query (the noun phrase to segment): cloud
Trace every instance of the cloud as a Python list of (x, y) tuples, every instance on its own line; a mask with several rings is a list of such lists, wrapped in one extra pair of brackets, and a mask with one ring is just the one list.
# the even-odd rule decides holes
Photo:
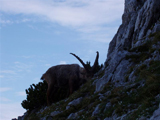
[(1, 71), (0, 72), (0, 73), (9, 74), (16, 74), (15, 71), (11, 70), (3, 70)]
[(33, 58), (34, 56), (33, 55), (27, 56), (28, 55), (23, 55), (22, 58), (29, 59), (29, 58)]
[(0, 75), (0, 78), (4, 78), (4, 76), (2, 75)]
[(5, 92), (11, 90), (13, 88), (5, 87), (0, 87), (0, 92)]
[(26, 93), (23, 91), (19, 92), (16, 92), (16, 95), (19, 96), (26, 96)]
[(7, 102), (11, 101), (11, 100), (5, 97), (0, 96), (2, 97), (0, 97), (0, 102)]
[[(105, 24), (109, 24), (112, 22), (118, 20), (121, 15), (123, 11), (123, 4), (124, 4), (122, 0), (115, 1), (111, 0), (80, 0), (71, 0), (67, 1), (55, 0), (57, 1), (46, 0), (45, 2), (41, 0), (26, 0), (28, 1), (16, 0), (12, 1), (8, 0), (1, 0), (1, 6), (0, 10), (11, 14), (21, 14), (35, 16), (41, 19), (53, 22), (53, 23), (57, 23), (63, 26), (66, 26), (74, 28), (77, 30), (82, 30), (85, 28), (89, 28), (93, 26), (92, 31), (95, 30), (100, 29), (99, 25), (100, 26), (101, 26)], [(25, 18), (23, 21), (29, 21), (30, 19)]]
[[(4, 83), (4, 80), (5, 78), (5, 81), (9, 82), (10, 81), (22, 79), (27, 75), (33, 71), (34, 62), (32, 62), (26, 63), (29, 61), (25, 62), (21, 62), (18, 61), (14, 62), (13, 63), (13, 64), (7, 66), (7, 70), (4, 69), (0, 70), (0, 81), (2, 81), (2, 79)], [(23, 58), (28, 59), (29, 59), (29, 56), (23, 56)]]
[(65, 61), (60, 61), (59, 65), (60, 64), (67, 64), (67, 62)]
[(40, 82), (40, 77), (37, 77), (33, 79), (35, 82)]
[(20, 72), (24, 71), (23, 72), (25, 71), (26, 72), (31, 72), (31, 68), (34, 66), (30, 63), (31, 64), (28, 64), (17, 61), (15, 62), (14, 63), (14, 67), (15, 71)]
[(51, 67), (51, 64), (45, 64), (45, 67)]
[(13, 22), (9, 20), (4, 20), (0, 19), (0, 23), (3, 24), (12, 24)]
[(97, 31), (97, 32), (93, 34), (92, 31), (90, 34), (89, 32), (83, 33), (80, 35), (83, 37), (80, 37), (84, 40), (88, 39), (87, 40), (102, 42), (105, 43), (109, 43), (113, 37), (116, 32), (118, 28), (119, 27), (111, 27), (113, 28), (109, 27), (107, 28), (103, 28), (103, 30)]
[[(81, 39), (88, 40), (92, 40), (100, 42), (104, 42), (106, 43), (110, 42), (116, 32), (115, 29), (116, 28), (121, 24), (121, 17), (124, 10), (124, 0), (62, 0), (44, 0), (46, 1), (40, 0), (16, 0), (12, 1), (8, 0), (1, 0), (1, 4), (0, 11), (2, 11), (2, 16), (1, 14), (2, 17), (4, 13), (8, 13), (15, 16), (17, 15), (17, 20), (16, 18), (15, 23), (26, 22), (34, 22), (38, 21), (42, 22), (47, 21), (45, 22), (51, 23), (50, 26), (55, 25), (59, 25), (63, 27), (66, 27), (70, 29), (78, 31), (81, 35)], [(38, 30), (40, 29), (35, 26), (36, 25), (30, 24), (27, 26), (33, 29)], [(13, 23), (14, 19), (10, 20), (5, 20), (5, 17), (3, 17), (2, 21), (9, 21)], [(54, 33), (58, 35), (63, 34), (60, 32), (56, 32)]]
[(17, 118), (19, 116), (24, 115), (22, 114), (26, 111), (21, 107), (21, 104), (19, 103), (5, 104), (1, 104), (0, 102), (0, 119), (3, 120), (11, 120), (13, 118)]

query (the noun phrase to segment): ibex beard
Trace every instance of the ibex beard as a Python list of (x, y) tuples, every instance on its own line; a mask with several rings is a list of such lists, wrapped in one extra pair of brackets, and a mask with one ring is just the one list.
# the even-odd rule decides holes
[(48, 85), (47, 94), (47, 102), (49, 106), (54, 100), (54, 95), (58, 87), (59, 88), (68, 87), (69, 93), (67, 94), (67, 98), (70, 95), (79, 88), (82, 84), (86, 82), (89, 77), (90, 79), (93, 75), (93, 71), (95, 71), (95, 70), (98, 65), (98, 61), (99, 55), (98, 51), (97, 54), (94, 65), (91, 68), (91, 69), (87, 67), (84, 63), (79, 57), (72, 53), (71, 54), (77, 58), (80, 61), (84, 68), (81, 67), (77, 64), (72, 64), (60, 65), (54, 66), (50, 68), (42, 75), (41, 79), (46, 81)]

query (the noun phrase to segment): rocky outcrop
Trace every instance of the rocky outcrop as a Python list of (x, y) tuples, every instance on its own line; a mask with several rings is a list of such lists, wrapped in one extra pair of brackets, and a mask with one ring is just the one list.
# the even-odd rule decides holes
[(130, 66), (131, 66), (135, 63), (133, 63), (125, 59), (127, 55), (134, 54), (128, 51), (138, 46), (140, 46), (147, 42), (148, 38), (149, 35), (156, 32), (156, 31), (160, 30), (160, 20), (159, 22), (160, 16), (160, 1), (158, 0), (125, 0), (125, 8), (124, 13), (122, 17), (122, 24), (119, 28), (116, 34), (110, 43), (107, 58), (105, 64), (105, 75), (99, 80), (97, 80), (96, 85), (96, 92), (102, 90), (106, 83), (110, 82), (114, 82), (116, 84), (121, 85), (119, 84), (124, 84), (124, 77)]
[(154, 111), (153, 116), (149, 119), (152, 120), (159, 120), (160, 118), (160, 104), (159, 107), (156, 111), (155, 109), (155, 113)]
[(75, 106), (79, 104), (80, 104), (80, 102), (84, 99), (81, 97), (79, 98), (78, 98), (68, 103), (67, 107), (66, 105), (66, 110), (70, 108), (71, 106)]

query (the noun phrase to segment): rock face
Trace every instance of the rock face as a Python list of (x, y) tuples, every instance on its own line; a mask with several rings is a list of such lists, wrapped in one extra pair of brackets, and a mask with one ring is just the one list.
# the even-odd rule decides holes
[(107, 58), (105, 64), (106, 66), (105, 71), (105, 75), (99, 80), (97, 80), (96, 85), (96, 92), (97, 92), (103, 89), (104, 85), (110, 81), (115, 83), (115, 85), (117, 81), (119, 85), (124, 83), (124, 77), (129, 67), (134, 64), (125, 59), (126, 55), (131, 54), (129, 50), (134, 48), (143, 44), (148, 40), (148, 36), (152, 33), (156, 32), (156, 31), (160, 30), (160, 20), (159, 22), (160, 16), (160, 0), (125, 0), (125, 8), (124, 13), (122, 17), (122, 23), (118, 30), (116, 34), (110, 43)]
[(160, 106), (159, 104), (159, 108), (154, 112), (152, 118), (151, 116), (150, 120), (160, 120)]

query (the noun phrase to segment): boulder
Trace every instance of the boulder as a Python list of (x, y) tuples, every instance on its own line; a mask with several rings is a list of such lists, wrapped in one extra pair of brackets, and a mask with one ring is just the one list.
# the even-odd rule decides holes
[(78, 98), (68, 103), (67, 107), (66, 105), (66, 110), (68, 110), (71, 106), (75, 106), (79, 104), (80, 104), (83, 99), (83, 97), (79, 97), (81, 98)]
[(159, 103), (159, 108), (156, 110), (154, 112), (151, 118), (149, 119), (152, 120), (160, 120), (160, 105)]

